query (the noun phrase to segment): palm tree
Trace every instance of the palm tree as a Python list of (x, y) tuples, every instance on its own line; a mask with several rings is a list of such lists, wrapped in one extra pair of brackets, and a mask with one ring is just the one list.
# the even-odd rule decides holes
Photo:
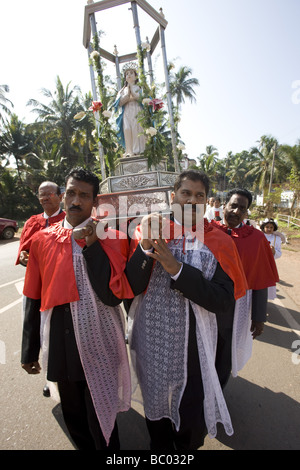
[[(26, 176), (25, 171), (30, 171), (30, 167), (27, 163), (27, 159), (33, 159), (35, 155), (32, 151), (33, 147), (32, 138), (29, 131), (29, 126), (26, 126), (23, 122), (18, 119), (17, 115), (12, 114), (10, 122), (5, 125), (3, 134), (2, 134), (0, 142), (0, 154), (9, 161), (13, 157), (15, 160), (19, 183), (22, 185)], [(30, 161), (32, 167), (32, 160), (31, 162)]]
[(53, 140), (52, 138), (41, 138), (40, 134), (35, 130), (32, 135), (34, 136), (33, 143), (33, 151), (35, 155), (37, 155), (41, 163), (41, 168), (37, 172), (37, 178), (41, 182), (45, 180), (54, 181), (59, 185), (62, 186), (64, 185), (64, 173), (62, 169), (66, 164), (66, 158), (62, 156), (62, 144)]
[(219, 154), (218, 150), (212, 145), (210, 145), (206, 146), (206, 153), (201, 153), (199, 159), (199, 160), (203, 159), (207, 159), (207, 158), (212, 156), (215, 160), (215, 158), (220, 155)]
[(209, 174), (211, 175), (213, 173), (216, 162), (216, 160), (213, 155), (208, 155), (207, 158), (199, 160), (199, 164), (198, 166), (201, 171), (203, 171), (209, 175)]
[(291, 163), (294, 168), (296, 172), (300, 173), (300, 139), (299, 139), (296, 145), (292, 146), (286, 145), (281, 145), (279, 151), (280, 151), (280, 155), (286, 158)]
[(9, 93), (9, 89), (8, 85), (0, 85), (0, 123), (2, 124), (6, 123), (5, 122), (3, 114), (4, 113), (10, 116), (12, 113), (8, 106), (6, 105), (8, 104), (12, 107), (13, 107), (13, 103), (7, 98), (5, 97), (5, 93)]
[(61, 145), (61, 158), (66, 158), (68, 166), (74, 166), (77, 162), (79, 156), (72, 144), (72, 139), (74, 132), (78, 126), (77, 122), (74, 119), (75, 114), (79, 111), (83, 110), (79, 100), (79, 95), (80, 89), (76, 86), (72, 89), (69, 82), (65, 89), (59, 77), (57, 75), (56, 84), (56, 89), (54, 93), (49, 90), (44, 88), (41, 90), (43, 95), (50, 100), (49, 104), (44, 104), (34, 99), (29, 100), (28, 105), (34, 107), (32, 111), (38, 114), (37, 122), (39, 127), (42, 132), (43, 137), (52, 138), (54, 142)]
[(280, 152), (282, 156), (286, 158), (292, 166), (290, 170), (290, 174), (288, 178), (289, 182), (289, 188), (294, 191), (293, 200), (291, 206), (291, 214), (294, 207), (295, 207), (295, 215), (297, 218), (297, 215), (300, 197), (300, 140), (298, 140), (297, 144), (293, 146), (285, 145), (280, 145)]
[(227, 170), (226, 175), (228, 179), (230, 186), (235, 187), (241, 187), (243, 188), (247, 186), (246, 179), (247, 172), (249, 171), (249, 161), (247, 157), (249, 152), (244, 151), (234, 155), (230, 154), (230, 158), (227, 162)]
[(177, 110), (179, 110), (180, 106), (185, 103), (186, 98), (192, 102), (196, 102), (196, 94), (194, 90), (194, 86), (200, 86), (198, 78), (189, 78), (192, 73), (191, 69), (185, 66), (181, 66), (176, 74), (170, 74), (170, 87), (171, 95), (175, 98)]
[(219, 160), (218, 164), (219, 178), (220, 185), (223, 189), (223, 191), (226, 191), (228, 187), (228, 181), (227, 174), (229, 167), (231, 161), (233, 160), (234, 156), (232, 151), (228, 151), (226, 157), (220, 160)]
[[(278, 149), (278, 141), (274, 137), (265, 135), (260, 138), (259, 146), (250, 148), (250, 152), (255, 158), (252, 164), (252, 168), (247, 172), (245, 176), (254, 176), (254, 184), (261, 192), (266, 188), (270, 181), (271, 173), (272, 169), (273, 155), (274, 147)], [(278, 151), (276, 155), (278, 160), (279, 158)], [(277, 173), (277, 169), (275, 167), (275, 173)]]
[(95, 134), (96, 129), (95, 126), (95, 121), (92, 114), (87, 112), (91, 105), (93, 99), (92, 98), (91, 91), (83, 96), (80, 94), (80, 110), (84, 110), (86, 113), (85, 118), (77, 121), (77, 128), (74, 133), (72, 141), (74, 149), (76, 150), (78, 154), (82, 156), (82, 160), (81, 165), (85, 165), (90, 168), (95, 162), (95, 157), (97, 153), (97, 142)]
[(213, 145), (210, 145), (206, 147), (206, 153), (201, 153), (198, 159), (199, 164), (197, 166), (198, 169), (205, 172), (209, 177), (214, 184), (216, 182), (215, 175), (216, 171), (217, 157), (219, 154), (217, 150)]

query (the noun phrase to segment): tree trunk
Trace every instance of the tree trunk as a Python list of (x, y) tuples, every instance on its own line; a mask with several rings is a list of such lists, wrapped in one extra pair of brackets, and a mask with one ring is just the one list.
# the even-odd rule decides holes
[(265, 217), (268, 218), (273, 217), (273, 203), (270, 199), (269, 201), (267, 201), (265, 208)]
[[(293, 197), (293, 198), (290, 210), (290, 215), (293, 216), (293, 208), (295, 204), (297, 201), (297, 195), (295, 191)], [(295, 207), (295, 211), (296, 213), (296, 209)]]

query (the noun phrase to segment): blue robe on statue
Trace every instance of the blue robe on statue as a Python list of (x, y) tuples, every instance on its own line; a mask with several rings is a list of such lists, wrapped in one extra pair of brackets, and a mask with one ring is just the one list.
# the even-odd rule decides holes
[[(117, 118), (116, 120), (117, 128), (117, 136), (119, 141), (121, 145), (125, 148), (125, 140), (123, 128), (123, 120), (124, 110), (124, 106), (121, 107), (121, 112)], [(119, 104), (121, 97), (119, 97), (113, 104), (113, 106), (116, 113), (119, 107)]]

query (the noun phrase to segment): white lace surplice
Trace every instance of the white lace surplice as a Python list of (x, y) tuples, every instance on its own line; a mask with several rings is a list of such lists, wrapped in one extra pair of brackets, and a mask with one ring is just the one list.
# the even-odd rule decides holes
[(241, 298), (237, 299), (235, 307), (233, 327), (232, 344), (232, 373), (233, 377), (237, 377), (238, 373), (244, 366), (250, 358), (252, 354), (253, 339), (250, 328), (251, 328), (251, 314), (252, 294), (252, 290), (246, 291), (246, 295)]
[[(189, 303), (192, 307), (196, 318), (196, 330), (198, 349), (205, 397), (204, 402), (205, 421), (210, 437), (215, 437), (217, 432), (216, 426), (218, 421), (223, 423), (226, 433), (230, 436), (233, 432), (231, 420), (215, 368), (215, 358), (217, 342), (217, 323), (215, 315), (185, 298), (177, 292), (170, 288), (170, 276), (165, 272), (160, 263), (156, 263), (153, 270), (146, 294), (138, 296), (133, 302), (129, 315), (129, 336), (132, 361), (142, 393), (143, 402), (146, 416), (151, 420), (157, 420), (167, 416), (173, 421), (178, 431), (180, 424), (179, 406), (186, 385), (187, 377), (187, 358), (189, 319)], [(168, 246), (178, 261), (183, 261), (199, 269), (207, 280), (211, 280), (215, 272), (217, 261), (209, 249), (198, 240), (194, 240), (193, 249), (188, 249), (188, 239), (183, 250), (183, 239), (171, 241)]]
[[(108, 443), (114, 426), (117, 413), (121, 411), (126, 411), (130, 408), (131, 398), (131, 383), (128, 359), (125, 342), (124, 325), (124, 317), (121, 307), (111, 307), (104, 305), (94, 292), (88, 277), (85, 261), (82, 254), (82, 250), (72, 237), (73, 263), (77, 286), (79, 292), (80, 300), (70, 304), (76, 340), (83, 368), (103, 435)], [(42, 322), (41, 326), (43, 359), (43, 364), (46, 371), (48, 358), (47, 353), (49, 341), (50, 321), (52, 310), (42, 312)]]

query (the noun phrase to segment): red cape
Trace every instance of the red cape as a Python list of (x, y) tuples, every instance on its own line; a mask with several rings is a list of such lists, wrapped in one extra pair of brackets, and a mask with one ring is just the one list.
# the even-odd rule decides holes
[(227, 234), (234, 242), (239, 253), (247, 280), (249, 289), (258, 290), (276, 285), (276, 282), (279, 282), (279, 278), (275, 261), (270, 246), (263, 233), (259, 230), (250, 225), (243, 225), (242, 227), (232, 229), (230, 236), (228, 233), (228, 227), (220, 222), (212, 221), (211, 224)]
[[(239, 255), (234, 243), (228, 239), (228, 237), (211, 225), (204, 218), (204, 243), (210, 250), (226, 273), (232, 280), (234, 284), (234, 292), (235, 300), (245, 295), (247, 288), (247, 282)], [(181, 238), (184, 230), (182, 226), (171, 221), (170, 220), (171, 229), (170, 227), (171, 237), (165, 241), (168, 242), (175, 238)], [(131, 257), (142, 237), (140, 226), (137, 226), (135, 234), (135, 238), (132, 239), (130, 249), (130, 257)], [(203, 238), (200, 233), (195, 232), (196, 236), (201, 240)]]
[[(49, 309), (62, 304), (79, 300), (79, 298), (73, 266), (72, 255), (72, 244), (71, 240), (72, 230), (63, 228), (62, 223), (58, 223), (40, 231), (35, 234), (32, 240), (29, 259), (27, 267), (23, 292), (25, 296), (35, 299), (41, 299), (41, 311)], [(109, 259), (111, 270), (111, 276), (109, 285), (114, 295), (120, 299), (130, 298), (134, 297), (130, 286), (124, 273), (128, 255), (129, 248), (127, 238), (123, 238), (117, 230), (108, 229), (107, 234), (107, 239), (98, 240)], [(86, 245), (84, 240), (79, 243), (82, 246)]]
[(66, 215), (64, 210), (57, 215), (53, 217), (46, 219), (43, 217), (43, 213), (36, 215), (31, 216), (25, 223), (21, 234), (19, 248), (16, 263), (14, 264), (19, 265), (19, 259), (21, 251), (29, 251), (31, 244), (31, 240), (33, 236), (36, 232), (41, 230), (45, 228), (47, 220), (49, 226), (62, 220)]

